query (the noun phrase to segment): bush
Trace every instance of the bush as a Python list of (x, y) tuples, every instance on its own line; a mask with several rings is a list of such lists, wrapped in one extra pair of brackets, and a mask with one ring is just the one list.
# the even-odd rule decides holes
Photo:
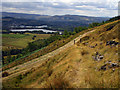
[(2, 75), (2, 77), (5, 77), (9, 75), (9, 73), (7, 72), (3, 72)]

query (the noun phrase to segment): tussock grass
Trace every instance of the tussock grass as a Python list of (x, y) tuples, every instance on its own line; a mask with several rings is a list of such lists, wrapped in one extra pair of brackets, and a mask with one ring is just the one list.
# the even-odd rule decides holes
[(56, 76), (55, 78), (48, 82), (50, 83), (47, 83), (47, 88), (55, 89), (56, 88), (65, 88), (63, 89), (67, 88), (71, 88), (71, 86), (68, 80), (63, 77), (65, 76), (61, 75), (60, 76)]
[(89, 52), (85, 50), (82, 50), (81, 53), (82, 56), (88, 54), (89, 54)]

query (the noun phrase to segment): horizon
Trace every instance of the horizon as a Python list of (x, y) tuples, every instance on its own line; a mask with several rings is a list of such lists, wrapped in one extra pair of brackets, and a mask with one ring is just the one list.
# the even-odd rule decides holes
[[(57, 15), (58, 14), (54, 15), (48, 15), (36, 14), (24, 13), (11, 12), (0, 12), (1, 13), (9, 13), (20, 14), (24, 14), (35, 15), (48, 16), (62, 16), (69, 15), (74, 16), (78, 16), (91, 17), (98, 17), (96, 16), (91, 16), (81, 15), (69, 14)], [(113, 18), (111, 17), (101, 17), (104, 18)], [(114, 17), (116, 17), (115, 15)], [(118, 15), (117, 14), (117, 16), (118, 16)]]
[(57, 0), (51, 1), (45, 1), (47, 0), (41, 1), (42, 0), (32, 2), (32, 0), (29, 2), (23, 2), (26, 0), (22, 1), (24, 0), (18, 1), (20, 0), (14, 1), (4, 0), (6, 1), (2, 1), (2, 10), (1, 10), (2, 12), (19, 13), (35, 14), (44, 15), (54, 16), (57, 15), (79, 15), (83, 16), (100, 17), (114, 17), (118, 15), (118, 4), (119, 0), (102, 0), (98, 2), (98, 0), (92, 0), (94, 1), (87, 0), (81, 1), (77, 0), (73, 1), (69, 0), (65, 1), (59, 1), (61, 0), (55, 1)]

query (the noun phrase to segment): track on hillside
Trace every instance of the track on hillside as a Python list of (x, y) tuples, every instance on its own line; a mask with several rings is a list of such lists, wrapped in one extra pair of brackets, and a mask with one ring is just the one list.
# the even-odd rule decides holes
[(4, 71), (10, 73), (10, 75), (6, 77), (2, 78), (3, 80), (7, 79), (11, 77), (14, 77), (19, 74), (30, 70), (33, 68), (39, 67), (41, 62), (50, 58), (51, 57), (53, 57), (58, 54), (62, 51), (71, 46), (74, 45), (74, 41), (75, 39), (75, 42), (78, 42), (80, 39), (81, 38), (94, 31), (95, 31), (95, 29), (91, 31), (87, 31), (89, 32), (82, 34), (84, 35), (79, 35), (79, 36), (73, 40), (69, 42), (63, 46), (49, 53), (47, 53), (47, 54), (40, 57), (27, 62), (17, 66), (11, 68), (7, 70)]

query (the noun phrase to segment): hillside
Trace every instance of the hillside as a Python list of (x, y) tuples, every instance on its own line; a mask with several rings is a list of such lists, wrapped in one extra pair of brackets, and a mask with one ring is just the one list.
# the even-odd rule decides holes
[(110, 17), (93, 17), (89, 16), (75, 15), (68, 15), (70, 14), (66, 15), (57, 15), (51, 16), (47, 15), (33, 14), (18, 13), (3, 12), (2, 13), (2, 17), (12, 17), (22, 19), (24, 18), (25, 19), (42, 20), (45, 21), (77, 21), (84, 20), (89, 21), (100, 22), (106, 20), (110, 19), (108, 18)]
[(33, 14), (16, 13), (14, 13), (2, 12), (2, 16), (3, 20), (2, 19), (3, 30), (9, 30), (10, 28), (10, 26), (15, 25), (34, 25), (32, 26), (39, 25), (48, 25), (48, 26), (53, 28), (51, 29), (58, 29), (59, 27), (59, 30), (65, 30), (65, 29), (73, 31), (72, 30), (75, 28), (73, 27), (84, 26), (88, 26), (90, 23), (95, 22), (100, 22), (105, 21), (109, 19), (108, 17), (92, 17), (88, 16), (72, 15), (57, 15), (53, 16)]
[(12, 68), (3, 72), (5, 76), (4, 78), (3, 76), (3, 86), (4, 88), (8, 87), (17, 88), (15, 87), (22, 88), (72, 88), (118, 88), (119, 86), (119, 74), (118, 76), (119, 64), (120, 60), (118, 58), (118, 49), (119, 43), (118, 35), (119, 31), (120, 21), (114, 21), (94, 28), (83, 34), (79, 35), (80, 36), (76, 38), (76, 42), (74, 45), (74, 41), (72, 41), (67, 44), (59, 49), (39, 58), (33, 60), (18, 66)]

